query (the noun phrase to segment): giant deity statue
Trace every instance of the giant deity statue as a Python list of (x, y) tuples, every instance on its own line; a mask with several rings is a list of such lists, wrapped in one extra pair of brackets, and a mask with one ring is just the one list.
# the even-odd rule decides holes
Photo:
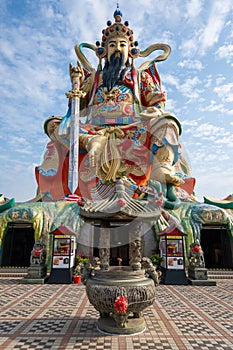
[[(114, 14), (114, 23), (107, 21), (107, 28), (103, 29), (101, 42), (97, 41), (96, 45), (84, 43), (75, 46), (78, 62), (77, 66), (70, 65), (70, 76), (72, 84), (72, 89), (66, 93), (68, 100), (68, 111), (64, 117), (52, 116), (46, 120), (44, 128), (51, 141), (48, 143), (43, 162), (36, 170), (36, 176), (40, 192), (49, 194), (52, 199), (59, 200), (70, 194), (76, 194), (85, 198), (91, 198), (96, 188), (112, 186), (120, 179), (128, 183), (134, 190), (133, 196), (140, 196), (149, 183), (161, 184), (163, 192), (183, 185), (185, 176), (189, 174), (187, 163), (182, 158), (179, 137), (181, 133), (181, 126), (175, 115), (165, 111), (166, 94), (162, 89), (160, 77), (157, 68), (157, 62), (166, 60), (170, 53), (170, 47), (165, 44), (154, 44), (141, 52), (127, 21), (123, 23), (121, 12), (118, 7)], [(99, 59), (97, 70), (94, 69), (84, 54), (84, 49), (91, 49)], [(135, 61), (138, 57), (144, 58), (154, 54), (155, 57), (136, 68)], [(161, 53), (156, 55), (159, 49)]]

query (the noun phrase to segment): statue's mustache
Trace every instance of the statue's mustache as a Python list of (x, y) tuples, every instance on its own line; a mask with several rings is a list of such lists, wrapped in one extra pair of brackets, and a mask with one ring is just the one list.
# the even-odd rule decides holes
[(125, 64), (125, 55), (119, 51), (115, 51), (110, 57), (110, 59), (108, 63), (107, 61), (103, 70), (103, 83), (104, 87), (107, 87), (108, 91), (110, 91), (118, 80), (123, 80), (126, 73), (128, 69), (127, 68)]

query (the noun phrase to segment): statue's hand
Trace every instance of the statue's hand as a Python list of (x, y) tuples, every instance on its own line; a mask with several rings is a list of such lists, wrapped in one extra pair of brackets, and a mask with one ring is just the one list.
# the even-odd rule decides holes
[(98, 160), (102, 152), (104, 146), (107, 140), (108, 139), (104, 136), (100, 135), (93, 135), (89, 140), (86, 146), (86, 149), (88, 152), (90, 162), (90, 166), (92, 167), (96, 167)]
[(81, 85), (80, 90), (85, 93), (91, 92), (90, 91), (94, 83), (94, 74), (91, 74), (88, 78), (84, 80), (84, 81)]

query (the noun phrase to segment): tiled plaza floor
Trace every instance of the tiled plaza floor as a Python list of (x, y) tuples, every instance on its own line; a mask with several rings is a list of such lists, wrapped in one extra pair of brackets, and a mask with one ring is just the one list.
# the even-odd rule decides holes
[(143, 312), (147, 327), (143, 333), (131, 336), (119, 336), (105, 335), (97, 331), (96, 324), (98, 317), (98, 312), (92, 307), (87, 299), (84, 286), (75, 284), (69, 285), (30, 285), (20, 284), (17, 279), (11, 281), (0, 278), (0, 349), (43, 349), (116, 350), (133, 349), (144, 350), (157, 349), (161, 350), (192, 349), (233, 350), (233, 280), (217, 280), (217, 286), (170, 286), (160, 285), (157, 289), (157, 298), (153, 305)]

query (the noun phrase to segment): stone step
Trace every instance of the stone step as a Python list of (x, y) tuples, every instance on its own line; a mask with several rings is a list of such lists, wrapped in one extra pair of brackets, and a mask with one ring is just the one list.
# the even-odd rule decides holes
[(233, 270), (208, 270), (208, 278), (211, 279), (233, 279)]
[(8, 278), (15, 277), (23, 277), (27, 275), (28, 273), (28, 269), (27, 267), (23, 267), (15, 268), (17, 267), (10, 268), (12, 267), (6, 268), (8, 267), (0, 267), (0, 278), (3, 277), (5, 278), (10, 277)]

